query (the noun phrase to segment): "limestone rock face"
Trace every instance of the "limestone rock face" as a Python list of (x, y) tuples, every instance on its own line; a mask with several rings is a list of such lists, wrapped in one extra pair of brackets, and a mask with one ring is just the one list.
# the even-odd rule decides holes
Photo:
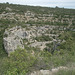
[(29, 75), (52, 75), (51, 71), (47, 70), (41, 70), (39, 71), (35, 71)]
[(23, 40), (22, 39), (26, 38), (27, 34), (24, 29), (19, 26), (15, 26), (17, 27), (14, 27), (10, 29), (5, 30), (3, 41), (4, 41), (3, 44), (4, 42), (4, 47), (6, 51), (8, 54), (8, 55), (12, 52), (18, 48), (16, 47), (19, 47), (23, 49), (24, 49)]
[(60, 70), (67, 70), (68, 68), (63, 66), (59, 66), (61, 67), (54, 68), (50, 70), (43, 70), (35, 71), (28, 75), (55, 75), (55, 73), (56, 73)]

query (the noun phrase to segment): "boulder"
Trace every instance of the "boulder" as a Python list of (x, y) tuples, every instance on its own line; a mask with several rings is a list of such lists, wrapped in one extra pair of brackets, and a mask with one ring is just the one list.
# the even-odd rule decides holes
[(35, 71), (29, 75), (52, 75), (51, 71), (47, 70), (41, 70), (39, 71)]
[(10, 53), (15, 51), (18, 47), (24, 49), (23, 39), (26, 38), (27, 34), (25, 30), (19, 26), (15, 26), (17, 27), (14, 27), (10, 29), (5, 30), (3, 39), (4, 47), (6, 51), (8, 54), (9, 56)]
[(60, 70), (67, 70), (68, 68), (63, 66), (59, 66), (61, 67), (54, 68), (50, 70), (43, 70), (35, 71), (29, 74), (30, 75), (55, 75), (55, 73), (56, 73)]

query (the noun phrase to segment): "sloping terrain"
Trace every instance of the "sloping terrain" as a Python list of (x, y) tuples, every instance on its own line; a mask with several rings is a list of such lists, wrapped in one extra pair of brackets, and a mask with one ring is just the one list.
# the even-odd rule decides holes
[[(0, 4), (0, 75), (28, 75), (34, 72), (37, 72), (35, 73), (42, 71), (42, 72), (46, 71), (50, 71), (51, 73), (51, 70), (57, 67), (64, 66), (68, 68), (72, 67), (66, 72), (61, 70), (56, 74), (59, 75), (61, 71), (64, 72), (60, 75), (64, 74), (67, 75), (72, 74), (70, 75), (75, 75), (75, 69), (72, 65), (74, 62), (75, 64), (75, 9), (54, 8), (44, 7), (39, 7), (29, 6), (19, 5), (4, 3), (5, 4)], [(9, 50), (13, 50), (11, 51), (10, 56), (9, 58), (7, 53), (5, 52)], [(24, 47), (17, 47), (19, 45)], [(12, 52), (14, 50), (16, 51)]]

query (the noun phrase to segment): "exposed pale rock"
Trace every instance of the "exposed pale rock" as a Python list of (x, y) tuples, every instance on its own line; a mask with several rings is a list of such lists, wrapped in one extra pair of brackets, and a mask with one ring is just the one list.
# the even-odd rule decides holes
[(21, 39), (24, 39), (27, 35), (27, 34), (23, 28), (19, 27), (15, 26), (17, 27), (10, 28), (12, 29), (5, 30), (3, 41), (4, 41), (4, 47), (6, 51), (8, 54), (8, 55), (12, 52), (18, 48), (16, 47), (20, 47), (20, 48), (24, 49), (23, 40)]
[(6, 7), (6, 10), (12, 11), (12, 9), (8, 7)]
[(56, 75), (53, 73), (56, 73), (60, 70), (67, 70), (68, 68), (63, 66), (59, 66), (61, 67), (54, 68), (50, 71), (51, 70), (43, 70), (35, 71), (32, 73), (28, 75)]
[(39, 50), (43, 50), (46, 46), (47, 43), (52, 43), (52, 41), (46, 41), (42, 42), (36, 42), (29, 45), (31, 47), (37, 47), (41, 49)]
[(41, 70), (39, 71), (35, 71), (29, 75), (51, 75), (51, 72), (48, 70)]

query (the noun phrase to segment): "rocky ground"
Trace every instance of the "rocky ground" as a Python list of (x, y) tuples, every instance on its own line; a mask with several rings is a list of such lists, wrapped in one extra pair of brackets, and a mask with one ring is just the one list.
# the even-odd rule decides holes
[(69, 68), (61, 66), (56, 68), (55, 68), (51, 70), (45, 70), (35, 71), (32, 73), (28, 75), (53, 75), (59, 71), (60, 70), (67, 70)]
[[(75, 43), (74, 39), (75, 35), (75, 10), (73, 9), (55, 8), (38, 7), (28, 6), (16, 5), (12, 4), (8, 4), (2, 3), (4, 4), (0, 4), (0, 41), (0, 68), (0, 74), (3, 75), (22, 75), (20, 74), (26, 75), (24, 74), (33, 75), (56, 75), (56, 73), (63, 70), (71, 70), (71, 71), (70, 71), (71, 74), (69, 75), (72, 75), (72, 72), (74, 73), (75, 73), (75, 71), (74, 72), (72, 70), (73, 70), (75, 70), (74, 68), (74, 67), (71, 68), (72, 63), (74, 63), (75, 65)], [(66, 66), (69, 65), (69, 67)], [(68, 75), (70, 74), (65, 74)], [(7, 55), (8, 53), (8, 57)], [(61, 75), (60, 73), (59, 75)]]
[[(3, 41), (4, 39), (4, 44), (5, 50), (6, 50), (8, 54), (16, 49), (17, 49), (17, 47), (23, 48), (24, 50), (24, 45), (28, 45), (30, 47), (36, 47), (41, 49), (39, 50), (44, 50), (45, 47), (46, 49), (46, 44), (56, 42), (60, 43), (63, 42), (62, 40), (58, 39), (58, 36), (65, 31), (63, 30), (67, 28), (62, 27), (62, 25), (59, 29), (59, 26), (52, 26), (46, 25), (48, 26), (37, 26), (39, 27), (35, 26), (30, 26), (23, 28), (20, 26), (18, 26), (11, 28), (5, 30), (4, 36)], [(57, 31), (61, 28), (62, 28), (62, 31)], [(56, 30), (57, 28), (58, 30)]]

